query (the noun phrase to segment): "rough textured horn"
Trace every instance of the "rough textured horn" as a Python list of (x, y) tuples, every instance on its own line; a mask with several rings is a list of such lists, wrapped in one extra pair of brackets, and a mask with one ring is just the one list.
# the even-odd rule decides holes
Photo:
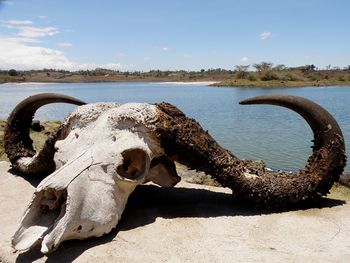
[(315, 200), (328, 193), (333, 183), (337, 181), (346, 163), (344, 140), (342, 133), (336, 121), (325, 109), (313, 102), (299, 97), (283, 95), (273, 95), (249, 99), (241, 102), (241, 104), (272, 104), (287, 107), (299, 113), (310, 125), (314, 133), (314, 139), (313, 153), (309, 158), (307, 166), (296, 174), (270, 172), (263, 169), (257, 169), (249, 162), (239, 159), (223, 148), (205, 131), (199, 125), (195, 120), (188, 118), (176, 108), (166, 103), (157, 104), (160, 116), (156, 131), (161, 140), (162, 146), (169, 157), (192, 168), (203, 171), (211, 175), (221, 184), (232, 189), (234, 196), (247, 200), (260, 207), (273, 208), (295, 205), (303, 201)]
[(29, 97), (18, 104), (11, 113), (8, 119), (7, 125), (5, 129), (4, 140), (5, 151), (14, 169), (16, 169), (27, 174), (38, 174), (42, 173), (47, 174), (51, 172), (55, 169), (53, 160), (54, 150), (54, 143), (62, 134), (62, 127), (52, 134), (49, 137), (41, 151), (35, 156), (36, 153), (32, 145), (32, 141), (29, 135), (29, 128), (35, 113), (39, 108), (47, 104), (60, 102), (78, 105), (83, 105), (85, 102), (66, 95), (50, 93), (43, 93)]
[(241, 101), (240, 104), (244, 105), (259, 104), (267, 104), (276, 105), (288, 108), (300, 114), (307, 122), (313, 130), (314, 136), (313, 154), (309, 157), (307, 166), (299, 171), (299, 175), (306, 175), (316, 180), (309, 184), (320, 195), (327, 194), (333, 183), (338, 180), (346, 164), (345, 145), (342, 132), (338, 124), (331, 114), (319, 105), (307, 99), (295, 96), (276, 94), (277, 95), (260, 96)]

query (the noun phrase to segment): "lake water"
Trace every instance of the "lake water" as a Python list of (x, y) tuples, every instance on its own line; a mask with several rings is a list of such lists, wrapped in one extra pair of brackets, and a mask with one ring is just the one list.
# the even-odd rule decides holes
[[(304, 120), (292, 111), (280, 107), (263, 105), (249, 106), (238, 105), (238, 101), (254, 96), (281, 93), (301, 96), (312, 100), (326, 108), (337, 120), (343, 131), (345, 138), (348, 154), (350, 150), (350, 87), (318, 87), (269, 89), (263, 88), (224, 88), (210, 87), (203, 84), (146, 83), (93, 83), (55, 84), (32, 84), (0, 84), (0, 118), (5, 119), (16, 104), (21, 100), (31, 95), (43, 92), (57, 92), (73, 96), (88, 102), (105, 102), (110, 101), (123, 103), (128, 102), (147, 102), (152, 103), (164, 101), (174, 104), (189, 116), (194, 118), (223, 146), (240, 158), (249, 159), (263, 159), (268, 167), (275, 169), (296, 170), (305, 165), (307, 157), (310, 153), (312, 134), (311, 130)], [(44, 107), (38, 111), (36, 118), (42, 120), (61, 120), (75, 107), (63, 104), (53, 104)], [(350, 165), (345, 170), (350, 172)]]

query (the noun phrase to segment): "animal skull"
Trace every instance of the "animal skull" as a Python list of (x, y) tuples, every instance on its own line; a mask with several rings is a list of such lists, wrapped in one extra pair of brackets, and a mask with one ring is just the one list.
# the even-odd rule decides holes
[[(28, 98), (19, 104), (10, 115), (5, 132), (5, 149), (14, 169), (26, 174), (48, 176), (39, 184), (15, 234), (11, 243), (18, 250), (27, 250), (41, 243), (41, 252), (48, 253), (56, 249), (62, 241), (72, 239), (83, 239), (94, 236), (100, 236), (111, 231), (117, 224), (123, 212), (129, 196), (138, 185), (150, 181), (165, 187), (173, 187), (180, 179), (176, 172), (174, 160), (212, 175), (219, 183), (232, 189), (235, 196), (267, 208), (294, 205), (306, 200), (314, 200), (326, 194), (345, 166), (344, 140), (340, 128), (331, 115), (317, 104), (299, 97), (276, 95), (255, 98), (242, 102), (242, 104), (265, 103), (288, 107), (302, 115), (314, 130), (315, 142), (313, 153), (306, 168), (299, 171), (297, 176), (279, 174), (265, 170), (257, 170), (247, 161), (241, 160), (219, 146), (209, 134), (203, 130), (195, 120), (188, 118), (174, 106), (164, 103), (152, 105), (148, 104), (132, 103), (121, 105), (113, 103), (87, 104), (67, 96), (56, 94), (40, 94)], [(66, 118), (61, 127), (49, 137), (41, 151), (37, 153), (33, 150), (28, 128), (36, 110), (43, 105), (54, 102), (63, 102), (82, 105)]]
[[(100, 236), (111, 231), (117, 224), (124, 209), (129, 196), (138, 184), (151, 180), (163, 186), (172, 187), (180, 180), (175, 170), (163, 162), (151, 167), (151, 160), (164, 154), (158, 142), (152, 137), (144, 123), (151, 123), (155, 115), (155, 106), (144, 104), (89, 104), (79, 108), (65, 121), (64, 125), (69, 133), (65, 139), (56, 142), (57, 152), (55, 156), (55, 162), (57, 170), (42, 181), (35, 191), (32, 201), (24, 215), (20, 228), (16, 232), (13, 238), (14, 247), (19, 250), (27, 250), (41, 241), (41, 252), (47, 253), (55, 249), (63, 240), (72, 239), (83, 239), (93, 236)], [(32, 158), (28, 157), (22, 159), (19, 163), (23, 170), (26, 164), (31, 162)], [(161, 179), (156, 172), (160, 168), (164, 174)]]

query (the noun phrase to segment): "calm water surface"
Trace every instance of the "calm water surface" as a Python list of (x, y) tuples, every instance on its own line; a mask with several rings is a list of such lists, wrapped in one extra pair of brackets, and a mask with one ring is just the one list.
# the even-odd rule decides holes
[[(16, 104), (21, 100), (31, 95), (44, 92), (57, 92), (73, 96), (88, 102), (102, 102), (110, 101), (123, 103), (128, 102), (147, 102), (151, 103), (164, 101), (169, 102), (178, 107), (188, 115), (200, 122), (223, 147), (228, 149), (240, 158), (251, 159), (263, 159), (268, 167), (275, 169), (295, 170), (305, 165), (307, 158), (311, 151), (312, 132), (304, 120), (295, 113), (282, 107), (260, 105), (254, 106), (242, 106), (237, 103), (241, 100), (254, 96), (281, 93), (301, 96), (312, 100), (326, 108), (337, 120), (343, 131), (345, 138), (348, 154), (350, 150), (350, 87), (316, 87), (275, 89), (243, 88), (222, 88), (210, 87), (200, 84), (138, 83), (86, 83), (64, 84), (0, 84), (0, 118), (5, 119)], [(61, 120), (75, 107), (63, 104), (53, 104), (44, 107), (38, 111), (36, 118), (43, 120)], [(350, 173), (350, 165), (345, 169)]]

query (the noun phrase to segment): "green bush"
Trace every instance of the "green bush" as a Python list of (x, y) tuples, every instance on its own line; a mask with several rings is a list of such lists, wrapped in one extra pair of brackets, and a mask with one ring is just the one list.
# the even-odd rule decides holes
[(346, 77), (347, 76), (341, 75), (339, 77), (338, 75), (338, 80), (341, 81), (346, 81), (347, 80)]
[(18, 73), (17, 72), (15, 69), (11, 69), (8, 71), (8, 75), (11, 76), (17, 76)]
[(307, 78), (312, 81), (314, 81), (318, 80), (315, 76), (311, 75), (310, 74)]
[(241, 71), (236, 72), (236, 76), (235, 74), (236, 79), (245, 79), (247, 75), (247, 72)]
[(296, 81), (300, 80), (300, 77), (297, 75), (293, 73), (290, 72), (286, 74), (284, 79), (288, 81)]
[(265, 71), (261, 73), (261, 77), (260, 77), (262, 81), (278, 80), (280, 79), (277, 73), (273, 71), (269, 70), (268, 70), (266, 71)]
[(256, 81), (257, 79), (257, 78), (254, 73), (248, 73), (247, 79), (251, 81)]

